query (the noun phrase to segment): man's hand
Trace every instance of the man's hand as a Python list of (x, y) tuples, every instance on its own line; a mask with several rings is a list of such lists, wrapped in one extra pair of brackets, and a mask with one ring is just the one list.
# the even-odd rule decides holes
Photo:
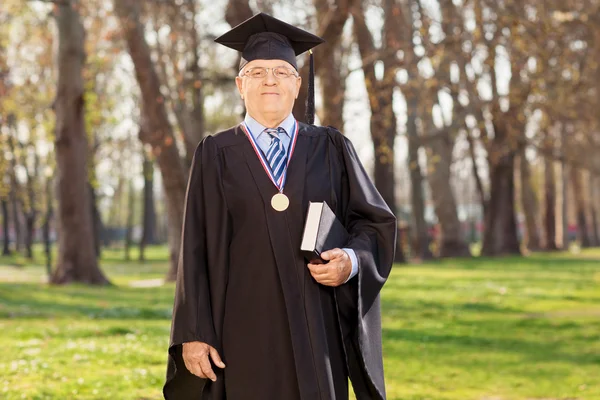
[(221, 368), (225, 368), (225, 365), (222, 361), (216, 349), (205, 343), (196, 341), (194, 342), (183, 343), (183, 350), (182, 355), (186, 368), (193, 374), (201, 378), (207, 378), (216, 381), (216, 376), (211, 366), (209, 359), (209, 354), (214, 364)]
[(339, 248), (335, 248), (321, 253), (321, 257), (323, 260), (330, 261), (326, 264), (316, 264), (311, 262), (307, 265), (314, 279), (319, 283), (328, 286), (336, 287), (344, 283), (350, 275), (352, 271), (352, 262), (349, 255), (343, 250)]

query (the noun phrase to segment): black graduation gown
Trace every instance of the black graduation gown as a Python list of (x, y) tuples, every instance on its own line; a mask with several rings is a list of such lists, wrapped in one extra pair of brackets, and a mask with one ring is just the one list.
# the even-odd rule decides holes
[[(248, 139), (239, 126), (205, 138), (196, 149), (187, 190), (180, 263), (178, 270), (166, 383), (163, 390), (166, 399), (239, 400), (344, 400), (348, 398), (347, 378), (349, 374), (357, 399), (385, 399), (379, 293), (391, 269), (395, 248), (396, 220), (365, 172), (350, 141), (337, 130), (300, 123), (296, 147), (290, 163), (284, 193), (290, 198), (290, 206), (284, 213), (273, 210), (269, 202), (277, 190), (266, 174)], [(299, 248), (309, 201), (327, 201), (352, 236), (345, 247), (352, 248), (358, 256), (358, 275), (335, 289), (318, 284), (311, 276)], [(200, 379), (186, 370), (181, 357), (181, 344), (190, 341), (206, 342), (218, 350), (227, 366), (223, 371), (213, 365), (217, 382)]]

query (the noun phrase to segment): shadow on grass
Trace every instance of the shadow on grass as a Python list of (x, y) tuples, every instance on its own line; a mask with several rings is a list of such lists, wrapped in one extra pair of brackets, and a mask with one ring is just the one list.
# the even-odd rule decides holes
[(90, 319), (171, 319), (173, 296), (173, 286), (167, 286), (156, 288), (101, 287), (93, 288), (80, 286), (52, 287), (33, 284), (20, 284), (0, 283), (0, 318), (10, 319), (84, 317)]
[[(447, 348), (449, 353), (463, 354), (466, 348), (470, 348), (474, 352), (480, 353), (485, 351), (505, 353), (516, 353), (529, 361), (540, 362), (567, 362), (575, 364), (600, 364), (600, 354), (582, 353), (561, 350), (561, 345), (549, 340), (545, 341), (539, 340), (527, 340), (515, 338), (515, 333), (508, 330), (506, 338), (478, 336), (456, 335), (448, 333), (435, 333), (424, 330), (400, 329), (386, 329), (383, 336), (385, 341), (401, 341), (414, 343), (439, 345)], [(565, 325), (564, 330), (573, 330), (571, 326)]]
[[(168, 265), (169, 261), (169, 251), (167, 245), (152, 245), (146, 247), (144, 261), (139, 261), (139, 248), (136, 246), (132, 247), (130, 254), (130, 260), (125, 260), (125, 252), (123, 248), (115, 247), (103, 248), (101, 252), (100, 266), (112, 266), (116, 265), (125, 266), (135, 265), (139, 266), (154, 265)], [(8, 256), (0, 255), (0, 266), (13, 266), (17, 267), (42, 266), (46, 264), (46, 258), (42, 244), (35, 244), (33, 248), (33, 258), (29, 259), (23, 256), (21, 253), (15, 252)], [(54, 264), (57, 258), (57, 247), (53, 245), (52, 252), (52, 258)]]
[(470, 270), (474, 269), (485, 270), (525, 270), (529, 271), (553, 269), (558, 269), (564, 272), (574, 271), (578, 271), (582, 269), (591, 270), (600, 270), (600, 256), (588, 257), (578, 257), (577, 255), (544, 253), (534, 253), (527, 256), (480, 257), (466, 258), (450, 258), (424, 262), (421, 264), (396, 264), (397, 267), (439, 267)]
[(411, 299), (407, 301), (384, 302), (382, 306), (383, 312), (391, 311), (405, 313), (416, 313), (420, 315), (424, 313), (429, 315), (433, 314), (466, 313), (479, 313), (517, 314), (522, 311), (516, 308), (498, 305), (488, 302), (474, 302), (446, 303), (439, 301), (417, 300)]

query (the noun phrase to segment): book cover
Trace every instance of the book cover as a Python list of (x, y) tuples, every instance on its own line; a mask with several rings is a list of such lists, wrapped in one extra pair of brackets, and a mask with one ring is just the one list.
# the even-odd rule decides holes
[(326, 263), (319, 255), (323, 252), (335, 248), (341, 248), (345, 246), (349, 239), (349, 235), (347, 231), (326, 202), (310, 202), (302, 238), (301, 250), (305, 258), (310, 262), (315, 260)]

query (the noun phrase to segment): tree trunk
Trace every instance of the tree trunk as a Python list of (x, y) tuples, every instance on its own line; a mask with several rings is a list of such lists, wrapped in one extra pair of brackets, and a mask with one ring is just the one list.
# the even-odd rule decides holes
[(580, 176), (582, 187), (582, 196), (584, 199), (586, 223), (588, 236), (589, 240), (589, 247), (596, 247), (597, 245), (596, 236), (594, 231), (593, 200), (593, 190), (592, 186), (593, 181), (591, 172), (586, 169), (580, 171)]
[[(249, 0), (228, 0), (227, 6), (225, 12), (225, 20), (231, 27), (235, 27), (253, 16), (254, 14), (249, 4)], [(299, 103), (300, 99), (306, 100), (306, 95), (305, 91), (300, 90), (299, 96), (294, 105), (293, 114), (297, 120), (304, 121), (304, 108), (301, 114), (296, 113), (296, 105)], [(238, 71), (239, 63), (241, 59), (241, 55), (239, 53), (234, 67), (236, 76)], [(308, 69), (305, 69), (306, 72), (304, 76), (301, 69), (302, 82), (307, 82)], [(246, 114), (245, 107), (242, 101), (242, 111), (240, 116), (242, 120)], [(302, 118), (298, 117), (302, 116)]]
[(551, 251), (559, 249), (556, 240), (556, 200), (555, 169), (554, 160), (548, 157), (544, 159), (545, 194), (545, 217), (546, 249)]
[(475, 140), (472, 136), (472, 130), (467, 128), (467, 140), (469, 144), (469, 153), (472, 165), (472, 170), (473, 178), (475, 181), (477, 192), (483, 212), (483, 216), (487, 215), (487, 207), (488, 199), (487, 201), (484, 188), (480, 174), (475, 151)]
[[(370, 125), (371, 130), (375, 156), (374, 169), (374, 182), (376, 187), (390, 209), (396, 214), (395, 195), (394, 153), (393, 151), (395, 139), (396, 126), (395, 119), (392, 108), (391, 95), (388, 100), (384, 104), (381, 100), (379, 103), (380, 108), (372, 108), (373, 114)], [(385, 115), (391, 113), (391, 119)]]
[(514, 164), (515, 153), (508, 142), (508, 133), (506, 123), (498, 120), (503, 117), (494, 117), (494, 124), (495, 136), (491, 144), (491, 148), (488, 156), (490, 183), (491, 190), (485, 218), (485, 228), (482, 252), (483, 256), (496, 256), (514, 254), (521, 254), (517, 233), (517, 227), (515, 215)]
[(407, 90), (406, 97), (407, 111), (408, 160), (411, 184), (412, 216), (413, 215), (414, 232), (413, 239), (415, 243), (415, 250), (414, 254), (421, 259), (432, 259), (433, 255), (430, 250), (429, 245), (430, 241), (425, 216), (425, 209), (423, 185), (423, 178), (419, 162), (418, 152), (419, 148), (418, 136), (416, 123), (418, 98), (415, 94), (409, 94)]
[(185, 167), (190, 169), (194, 153), (197, 147), (204, 135), (204, 120), (203, 113), (196, 109), (190, 111), (182, 107), (174, 111), (180, 128), (183, 134), (183, 137), (186, 150)]
[[(35, 145), (31, 142), (26, 146), (20, 144), (21, 150), (21, 163), (26, 176), (26, 180), (27, 202), (23, 202), (23, 211), (25, 231), (24, 239), (25, 255), (29, 260), (33, 259), (33, 244), (35, 232), (35, 225), (38, 213), (38, 202), (36, 198), (36, 187), (35, 183), (40, 170), (39, 161), (39, 157), (35, 150)], [(33, 166), (30, 167), (28, 163), (28, 149), (32, 149), (33, 157)]]
[(582, 171), (578, 168), (572, 166), (570, 169), (570, 175), (575, 204), (578, 233), (578, 237), (581, 247), (586, 248), (591, 246), (590, 238), (588, 232), (588, 226), (586, 214), (586, 205), (584, 192)]
[(35, 226), (35, 214), (30, 214), (28, 213), (25, 217), (25, 230), (24, 245), (25, 257), (30, 260), (34, 259), (33, 258), (33, 245)]
[(81, 282), (91, 284), (105, 284), (110, 283), (98, 266), (93, 238), (93, 224), (90, 211), (91, 207), (88, 185), (88, 173), (87, 162), (88, 150), (84, 119), (84, 89), (82, 71), (85, 59), (84, 46), (84, 31), (77, 10), (77, 1), (71, 0), (56, 4), (55, 12), (57, 21), (59, 38), (58, 45), (58, 85), (55, 103), (56, 123), (55, 137), (57, 194), (58, 204), (57, 221), (59, 238), (57, 267), (51, 279), (51, 283), (60, 284), (74, 282)]
[[(345, 76), (343, 72), (342, 51), (340, 44), (344, 26), (350, 14), (350, 8), (360, 0), (335, 0), (330, 2), (323, 0), (313, 0), (317, 15), (318, 28), (317, 35), (323, 38), (325, 42), (314, 49), (314, 61), (315, 73), (319, 80), (322, 96), (322, 112), (319, 114), (321, 125), (330, 125), (343, 132), (344, 128), (343, 109), (345, 101)], [(307, 94), (307, 87), (309, 75), (309, 58), (306, 54), (304, 63), (299, 71), (303, 84), (298, 97), (294, 103), (293, 112), (296, 119), (305, 122)]]
[(3, 232), (3, 248), (2, 255), (7, 256), (11, 255), (10, 244), (9, 216), (8, 203), (7, 199), (0, 199), (0, 203), (2, 210)]
[[(117, 183), (112, 196), (110, 207), (110, 212), (107, 218), (107, 223), (109, 227), (113, 228), (122, 226), (123, 222), (122, 213), (124, 209), (123, 202), (125, 189), (124, 188), (125, 184), (125, 180), (122, 172), (117, 175)], [(111, 242), (113, 240), (112, 233), (109, 238)]]
[(254, 14), (249, 4), (249, 0), (229, 0), (226, 8), (225, 15), (225, 19), (230, 26), (233, 27), (238, 25), (244, 21), (252, 17)]
[[(428, 179), (436, 214), (441, 228), (440, 237), (438, 241), (438, 257), (470, 257), (471, 255), (458, 215), (455, 197), (451, 184), (451, 169), (454, 143), (451, 133), (440, 137), (430, 143), (428, 161), (429, 168)], [(433, 121), (429, 105), (423, 114), (424, 122), (423, 126), (426, 132), (432, 130)]]
[(97, 196), (94, 187), (89, 183), (89, 189), (91, 201), (91, 214), (93, 223), (94, 241), (94, 247), (97, 259), (101, 259), (101, 240), (103, 232), (104, 227), (102, 221), (100, 212), (97, 205)]
[(148, 157), (145, 151), (142, 151), (143, 155), (143, 174), (144, 178), (143, 201), (143, 211), (142, 218), (143, 222), (142, 233), (140, 244), (139, 261), (145, 261), (145, 246), (151, 244), (156, 244), (156, 213), (154, 203), (154, 182), (153, 178), (154, 170), (153, 162)]
[(441, 236), (439, 239), (439, 257), (470, 257), (471, 255), (469, 248), (466, 242), (457, 211), (457, 207), (454, 194), (451, 185), (451, 173), (450, 168), (452, 160), (452, 150), (446, 147), (449, 143), (443, 143), (445, 139), (439, 139), (430, 146), (433, 153), (429, 158), (430, 170), (428, 177), (435, 209), (441, 228)]
[[(344, 129), (344, 121), (343, 114), (345, 95), (345, 78), (341, 73), (341, 50), (338, 42), (335, 46), (338, 48), (328, 48), (331, 44), (327, 42), (322, 45), (325, 49), (319, 49), (319, 53), (323, 54), (320, 58), (324, 66), (317, 71), (322, 92), (322, 102), (321, 125), (326, 126), (333, 126), (342, 132)], [(323, 67), (329, 66), (327, 69)]]
[(50, 231), (50, 224), (52, 219), (53, 213), (52, 182), (50, 178), (47, 178), (45, 191), (46, 197), (46, 212), (43, 224), (42, 225), (42, 229), (44, 245), (44, 249), (46, 258), (46, 268), (48, 279), (50, 280), (52, 276), (52, 270), (51, 272), (52, 262), (51, 244)]
[(130, 250), (132, 246), (133, 225), (135, 208), (135, 199), (133, 181), (134, 180), (130, 179), (128, 187), (128, 212), (126, 228), (125, 245), (125, 261), (131, 261)]
[[(441, 44), (444, 50), (441, 54), (440, 66), (436, 70), (436, 81), (447, 86), (453, 100), (452, 115), (452, 124), (445, 127), (445, 134), (432, 142), (429, 147), (430, 153), (428, 160), (429, 169), (428, 178), (435, 210), (441, 230), (438, 242), (438, 256), (443, 257), (470, 257), (471, 254), (464, 235), (458, 215), (455, 196), (451, 186), (451, 167), (453, 160), (453, 153), (457, 128), (463, 124), (464, 119), (461, 115), (464, 107), (460, 104), (458, 85), (451, 85), (451, 64), (456, 61), (458, 68), (465, 69), (466, 61), (462, 55), (460, 40), (452, 40), (453, 37), (463, 36), (461, 18), (451, 0), (440, 0), (441, 25), (445, 38), (445, 42)], [(432, 110), (438, 96), (437, 89), (430, 92), (430, 99), (421, 108), (423, 133), (432, 132), (435, 126), (433, 121)], [(422, 12), (422, 5), (420, 1), (417, 8)]]
[(589, 175), (590, 207), (591, 220), (592, 228), (593, 246), (600, 246), (600, 233), (598, 223), (598, 211), (597, 207), (598, 199), (598, 192), (597, 188), (598, 178), (594, 173), (590, 172)]
[(22, 249), (24, 244), (24, 240), (22, 227), (23, 227), (21, 216), (21, 204), (20, 197), (21, 195), (19, 182), (16, 177), (17, 157), (15, 142), (16, 129), (14, 127), (14, 116), (12, 115), (8, 117), (9, 123), (9, 133), (7, 142), (9, 150), (12, 155), (9, 172), (9, 180), (10, 184), (9, 197), (11, 209), (15, 242), (15, 250), (19, 253)]
[(569, 209), (569, 166), (563, 161), (561, 165), (562, 194), (562, 232), (563, 230), (562, 239), (562, 247), (564, 250), (568, 250), (570, 245), (570, 237), (569, 232), (570, 228)]
[(170, 268), (166, 278), (173, 281), (176, 277), (178, 256), (180, 248), (186, 185), (184, 169), (176, 145), (172, 127), (169, 121), (156, 70), (151, 58), (150, 51), (144, 35), (144, 29), (141, 23), (140, 6), (138, 2), (133, 0), (115, 0), (115, 10), (120, 20), (122, 30), (135, 68), (137, 80), (142, 93), (143, 108), (143, 128), (140, 132), (148, 132), (140, 139), (145, 143), (150, 144), (157, 157), (157, 162), (162, 175), (163, 187), (166, 199), (166, 205), (168, 220), (168, 231), (170, 254)]
[[(374, 147), (374, 183), (389, 207), (396, 216), (397, 210), (395, 196), (395, 175), (394, 145), (397, 132), (396, 117), (393, 108), (393, 93), (395, 86), (395, 69), (391, 60), (383, 58), (384, 70), (382, 79), (377, 79), (375, 72), (375, 62), (378, 58), (371, 33), (366, 23), (363, 7), (358, 0), (351, 10), (354, 26), (354, 36), (357, 42), (363, 63), (362, 67), (368, 92), (371, 111), (370, 126), (371, 136)], [(386, 17), (384, 32), (385, 36), (389, 35), (391, 21)], [(396, 262), (405, 262), (404, 256), (402, 251), (396, 251)], [(387, 14), (393, 14), (390, 10), (391, 5), (389, 1), (385, 3)], [(389, 52), (388, 44), (384, 42), (382, 52)], [(430, 253), (422, 253), (423, 257), (430, 257)], [(401, 243), (397, 243), (397, 249), (402, 250)], [(397, 241), (402, 240), (399, 235)]]
[[(200, 48), (198, 31), (196, 25), (197, 7), (196, 0), (186, 0), (178, 6), (178, 18), (187, 21), (181, 28), (177, 24), (171, 25), (172, 33), (188, 36), (185, 41), (188, 45), (186, 52), (191, 55), (192, 61), (186, 63), (185, 78), (176, 89), (178, 93), (174, 102), (174, 112), (183, 135), (184, 143), (186, 149), (185, 170), (190, 168), (194, 153), (198, 145), (205, 135), (204, 99), (200, 58)], [(191, 101), (187, 100), (186, 92), (191, 97)], [(174, 29), (182, 29), (177, 31)]]
[(18, 200), (18, 196), (17, 191), (15, 185), (11, 185), (10, 194), (9, 194), (11, 206), (12, 219), (13, 225), (15, 244), (14, 246), (16, 251), (19, 252), (22, 250), (24, 242), (22, 225), (20, 209), (20, 203)]
[(343, 112), (345, 96), (345, 74), (343, 70), (344, 63), (342, 61), (343, 51), (341, 44), (343, 29), (350, 14), (350, 9), (358, 0), (336, 0), (332, 2), (324, 0), (313, 0), (316, 9), (318, 25), (318, 35), (326, 39), (324, 43), (315, 48), (315, 71), (318, 77), (322, 91), (322, 103), (321, 124), (327, 126), (333, 126), (342, 131), (344, 130)]
[(540, 250), (541, 248), (538, 219), (539, 206), (537, 197), (531, 179), (531, 175), (530, 166), (525, 154), (525, 148), (523, 148), (519, 155), (519, 165), (521, 185), (521, 197), (526, 226), (526, 238), (525, 242), (528, 249), (533, 251)]
[[(391, 3), (395, 5), (386, 13), (384, 30), (386, 42), (391, 44), (395, 42), (396, 46), (383, 47), (381, 51), (401, 50), (404, 54), (403, 65), (406, 69), (408, 74), (408, 83), (401, 87), (406, 102), (407, 112), (406, 131), (408, 143), (408, 163), (411, 186), (411, 201), (413, 222), (411, 229), (413, 254), (422, 259), (432, 259), (433, 255), (429, 247), (430, 239), (425, 218), (425, 206), (422, 171), (419, 162), (419, 150), (420, 146), (417, 119), (419, 115), (419, 104), (421, 100), (419, 93), (419, 87), (424, 82), (420, 78), (418, 65), (419, 59), (416, 55), (413, 39), (419, 30), (413, 6), (421, 7), (417, 1), (408, 5), (408, 12), (406, 17), (394, 0), (387, 0), (386, 4)], [(407, 27), (403, 29), (402, 24), (397, 22), (403, 20), (410, 21)]]
[[(196, 148), (205, 135), (204, 95), (203, 90), (201, 65), (199, 52), (201, 48), (199, 41), (199, 35), (196, 26), (195, 20), (198, 15), (196, 1), (194, 0), (188, 0), (188, 4), (193, 17), (193, 23), (190, 23), (190, 29), (189, 34), (191, 38), (192, 48), (190, 50), (193, 54), (193, 62), (189, 71), (194, 80), (192, 92), (192, 105), (191, 109), (187, 114), (191, 124), (192, 130), (185, 131), (184, 134), (187, 141), (192, 143), (194, 152)], [(188, 153), (186, 166), (187, 164), (188, 170), (191, 166), (193, 155), (192, 151), (192, 158)]]

